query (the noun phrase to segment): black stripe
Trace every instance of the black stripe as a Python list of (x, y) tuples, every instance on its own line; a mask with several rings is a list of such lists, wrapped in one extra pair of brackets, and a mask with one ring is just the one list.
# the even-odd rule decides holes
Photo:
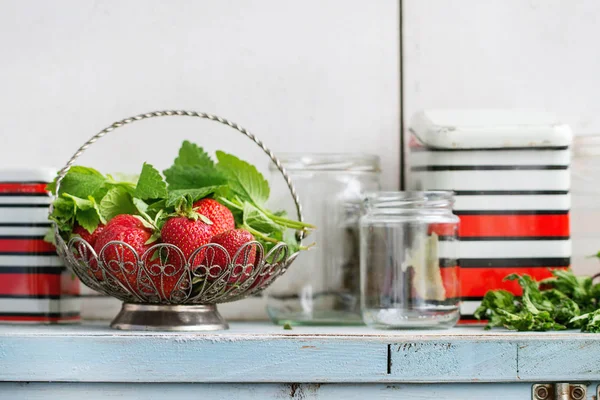
[(21, 203), (23, 204), (16, 203), (18, 204), (10, 203), (0, 203), (0, 208), (48, 208), (50, 205), (50, 203)]
[(454, 210), (453, 213), (460, 216), (461, 215), (504, 215), (508, 216), (513, 215), (567, 215), (569, 212), (569, 210)]
[(55, 300), (68, 299), (79, 298), (79, 295), (70, 295), (66, 294), (58, 295), (24, 295), (4, 294), (0, 294), (0, 299), (44, 299)]
[(83, 298), (105, 299), (112, 298), (112, 296), (110, 296), (98, 293), (92, 293), (88, 294), (82, 294), (78, 295), (78, 297)]
[(483, 151), (487, 152), (504, 151), (562, 151), (570, 149), (568, 146), (560, 146), (558, 147), (524, 147), (502, 148), (462, 148), (452, 149), (446, 148), (424, 147), (411, 147), (410, 150), (412, 152), (463, 152)]
[(7, 267), (0, 267), (0, 275), (3, 274), (45, 274), (60, 275), (66, 271), (66, 267), (62, 266), (58, 266), (54, 267), (50, 266), (45, 267), (15, 266), (11, 266)]
[(45, 235), (0, 235), (0, 240), (26, 239), (33, 240), (44, 239)]
[(476, 191), (463, 190), (461, 191), (454, 191), (454, 196), (475, 196), (480, 195), (484, 196), (489, 195), (491, 196), (496, 195), (565, 195), (569, 194), (569, 190), (530, 190), (532, 191), (525, 190), (521, 191), (515, 190), (509, 190), (505, 191), (499, 190), (498, 191), (494, 190)]
[(439, 266), (440, 268), (444, 268), (455, 267), (459, 265), (459, 261), (457, 259), (449, 258), (439, 258)]
[(440, 241), (457, 241), (460, 239), (456, 236), (440, 235), (438, 237), (439, 242)]
[(479, 301), (479, 302), (483, 300), (483, 297), (477, 297), (463, 296), (462, 295), (461, 300), (466, 301)]
[(10, 192), (0, 192), (0, 197), (46, 197), (51, 198), (51, 195), (48, 193), (32, 193)]
[[(461, 312), (460, 319), (463, 320), (469, 320), (480, 321), (472, 314), (462, 314)], [(481, 320), (482, 323), (486, 321), (487, 320)]]
[(44, 181), (0, 181), (0, 184), (48, 184), (48, 182)]
[(46, 312), (34, 313), (4, 312), (0, 312), (0, 321), (4, 317), (44, 317), (53, 318), (70, 317), (79, 316), (81, 312), (75, 312), (53, 313), (48, 313)]
[(30, 256), (34, 257), (43, 256), (57, 256), (57, 254), (55, 251), (41, 252), (4, 252), (0, 251), (0, 256)]
[(52, 224), (49, 222), (40, 222), (36, 223), (0, 223), (0, 227), (51, 227)]
[(523, 241), (554, 241), (569, 240), (571, 236), (533, 236), (529, 237), (521, 236), (479, 236), (475, 237), (460, 237), (460, 241)]
[(461, 268), (500, 268), (523, 267), (566, 267), (570, 266), (570, 258), (502, 258), (486, 259), (464, 258), (460, 258), (459, 263)]
[(417, 166), (411, 167), (411, 171), (415, 172), (430, 171), (509, 171), (532, 170), (566, 170), (570, 167), (567, 165), (428, 165), (426, 166)]

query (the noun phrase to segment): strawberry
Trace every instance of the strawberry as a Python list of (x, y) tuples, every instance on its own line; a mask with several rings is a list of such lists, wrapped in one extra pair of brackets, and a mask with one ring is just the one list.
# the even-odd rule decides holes
[[(93, 249), (98, 237), (102, 232), (106, 226), (104, 224), (100, 224), (94, 231), (95, 232), (90, 233), (84, 228), (78, 224), (76, 224), (72, 232), (73, 235), (77, 235), (85, 240)], [(89, 264), (91, 268), (87, 271), (89, 276), (92, 277), (92, 271), (97, 271), (97, 260), (93, 256), (88, 250), (85, 245), (79, 242), (75, 244), (77, 251), (73, 254), (79, 259), (85, 259)]]
[[(150, 246), (146, 243), (152, 235), (151, 229), (144, 227), (143, 223), (136, 217), (129, 215), (118, 215), (109, 221), (97, 238), (95, 243), (94, 248), (98, 255), (104, 246), (113, 241), (121, 241), (132, 246), (140, 259), (144, 253)], [(105, 268), (109, 271), (129, 290), (138, 291), (138, 266), (135, 258), (130, 249), (123, 246), (111, 245), (104, 253)], [(98, 270), (93, 272), (98, 280), (103, 280), (102, 271)], [(121, 264), (126, 273), (124, 275), (118, 264)]]
[(235, 229), (235, 221), (232, 212), (225, 206), (213, 199), (205, 198), (194, 203), (193, 206), (194, 211), (206, 217), (212, 222), (211, 231), (212, 236), (216, 235)]
[[(211, 240), (211, 243), (219, 244), (225, 248), (229, 255), (231, 261), (234, 266), (228, 281), (230, 283), (241, 283), (248, 279), (253, 269), (256, 258), (256, 246), (253, 245), (243, 251), (235, 259), (233, 259), (240, 248), (244, 245), (255, 240), (254, 236), (246, 230), (242, 229), (234, 229), (214, 236)], [(227, 260), (223, 252), (216, 251), (211, 264), (211, 271), (217, 266), (223, 268), (227, 268)]]
[[(187, 261), (196, 249), (208, 243), (212, 236), (212, 226), (204, 222), (200, 219), (196, 220), (191, 219), (182, 216), (169, 218), (162, 227), (161, 232), (162, 241), (176, 246), (182, 251)], [(197, 265), (201, 263), (201, 258), (199, 254), (195, 260), (194, 264)]]
[(74, 228), (72, 233), (79, 236), (89, 244), (93, 247), (98, 237), (105, 228), (105, 224), (99, 224), (97, 228), (91, 234), (84, 228), (78, 224)]
[(137, 217), (132, 215), (126, 214), (121, 214), (112, 218), (106, 226), (118, 226), (131, 228), (135, 228), (144, 229), (145, 227), (144, 223)]

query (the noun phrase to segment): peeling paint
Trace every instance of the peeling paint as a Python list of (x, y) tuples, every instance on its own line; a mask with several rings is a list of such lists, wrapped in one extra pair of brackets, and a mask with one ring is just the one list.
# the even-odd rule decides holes
[(302, 400), (307, 399), (307, 395), (311, 395), (309, 398), (313, 397), (312, 395), (316, 395), (321, 387), (321, 384), (309, 384), (291, 383), (287, 385), (288, 390), (287, 388), (286, 393), (288, 398)]

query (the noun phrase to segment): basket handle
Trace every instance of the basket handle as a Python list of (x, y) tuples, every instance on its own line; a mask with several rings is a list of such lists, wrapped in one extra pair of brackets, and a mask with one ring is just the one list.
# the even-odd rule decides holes
[[(221, 123), (230, 127), (238, 131), (250, 139), (264, 151), (269, 157), (283, 176), (294, 201), (299, 222), (303, 222), (303, 215), (299, 197), (289, 175), (279, 160), (269, 148), (259, 139), (254, 135), (239, 125), (226, 119), (210, 114), (193, 111), (173, 110), (157, 111), (141, 114), (115, 122), (93, 136), (79, 148), (63, 168), (59, 171), (56, 183), (56, 194), (58, 192), (61, 182), (71, 167), (80, 156), (93, 144), (108, 133), (125, 125), (142, 120), (156, 117), (179, 116), (197, 117)], [(304, 236), (304, 231), (300, 230), (296, 234), (298, 240), (302, 240)]]

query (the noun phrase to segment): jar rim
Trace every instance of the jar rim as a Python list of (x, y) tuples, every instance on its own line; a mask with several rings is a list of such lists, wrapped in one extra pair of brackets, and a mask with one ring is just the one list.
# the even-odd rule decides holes
[(367, 192), (365, 195), (365, 202), (368, 208), (379, 209), (402, 209), (425, 208), (444, 208), (451, 209), (454, 202), (454, 191), (449, 191), (438, 190), (436, 191), (383, 191)]
[[(368, 172), (380, 172), (380, 157), (374, 154), (360, 153), (282, 153), (277, 155), (285, 169), (290, 170), (336, 171)], [(277, 168), (272, 162), (269, 167), (272, 171)]]

